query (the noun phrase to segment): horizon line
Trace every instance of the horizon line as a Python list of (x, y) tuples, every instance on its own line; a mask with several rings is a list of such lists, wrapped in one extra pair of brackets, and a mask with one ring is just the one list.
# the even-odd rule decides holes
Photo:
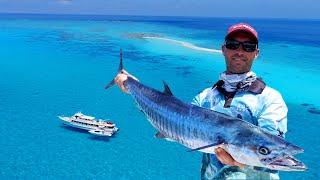
[(42, 13), (24, 12), (0, 12), (0, 15), (4, 14), (9, 15), (56, 15), (61, 16), (65, 15), (74, 16), (113, 16), (126, 17), (130, 16), (137, 17), (166, 17), (171, 18), (169, 17), (186, 18), (200, 18), (198, 19), (205, 18), (218, 18), (237, 19), (243, 19), (241, 18), (250, 19), (259, 19), (286, 20), (305, 20), (316, 21), (320, 21), (320, 17), (319, 19), (315, 18), (299, 18), (293, 17), (295, 18), (281, 17), (236, 17), (228, 16), (224, 17), (220, 16), (191, 16), (171, 15), (139, 15), (117, 14), (83, 14), (63, 13), (59, 13), (61, 14), (53, 13)]

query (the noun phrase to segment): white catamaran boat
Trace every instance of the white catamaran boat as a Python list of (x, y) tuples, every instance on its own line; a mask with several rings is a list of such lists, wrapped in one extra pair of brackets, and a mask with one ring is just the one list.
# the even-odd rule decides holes
[(99, 119), (95, 119), (95, 117), (85, 115), (80, 112), (78, 112), (73, 115), (74, 116), (69, 117), (63, 116), (57, 116), (65, 123), (63, 124), (90, 131), (88, 132), (95, 135), (104, 136), (112, 136), (116, 131), (117, 133), (118, 129), (115, 125), (115, 124), (109, 121), (107, 121)]
[(113, 134), (113, 133), (109, 131), (105, 131), (104, 129), (92, 129), (94, 130), (90, 130), (89, 133), (99, 136), (112, 136)]

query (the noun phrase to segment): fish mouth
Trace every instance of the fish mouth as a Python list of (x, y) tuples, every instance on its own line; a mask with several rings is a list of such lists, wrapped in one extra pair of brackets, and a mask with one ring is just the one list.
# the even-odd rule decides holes
[(277, 159), (271, 162), (268, 166), (271, 169), (286, 171), (303, 171), (307, 170), (307, 168), (304, 163), (294, 158), (294, 157), (290, 155), (286, 156), (287, 157)]

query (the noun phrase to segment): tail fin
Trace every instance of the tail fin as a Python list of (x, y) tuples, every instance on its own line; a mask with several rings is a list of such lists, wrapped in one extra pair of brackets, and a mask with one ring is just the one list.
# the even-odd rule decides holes
[[(125, 68), (123, 68), (123, 62), (122, 53), (122, 49), (120, 49), (120, 61), (118, 70), (118, 74), (122, 72), (121, 71)], [(111, 80), (109, 84), (105, 86), (105, 89), (107, 89), (114, 85), (115, 84), (114, 80), (115, 79)]]

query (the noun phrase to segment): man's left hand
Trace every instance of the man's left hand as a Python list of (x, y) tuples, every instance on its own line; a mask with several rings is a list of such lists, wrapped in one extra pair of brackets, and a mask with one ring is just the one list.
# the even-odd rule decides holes
[(245, 166), (245, 164), (242, 164), (234, 160), (231, 155), (227, 153), (224, 149), (219, 147), (215, 149), (215, 153), (219, 161), (224, 164), (234, 166), (239, 166), (240, 168), (244, 168)]

